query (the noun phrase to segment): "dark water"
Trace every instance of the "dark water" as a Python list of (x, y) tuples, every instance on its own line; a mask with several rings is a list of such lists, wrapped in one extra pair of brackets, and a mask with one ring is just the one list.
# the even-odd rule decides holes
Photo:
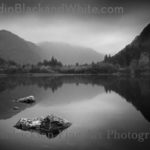
[[(88, 76), (62, 76), (58, 77), (6, 77), (0, 78), (0, 149), (3, 150), (9, 149), (20, 150), (20, 149), (25, 150), (35, 149), (39, 150), (43, 149), (60, 150), (115, 150), (146, 149), (150, 148), (150, 79), (146, 78), (123, 78), (110, 77)], [(32, 118), (47, 115), (49, 114), (55, 114), (72, 122), (72, 126), (62, 132), (55, 137), (49, 137), (32, 132), (18, 130), (13, 127), (16, 122), (22, 117)], [(11, 100), (31, 95), (36, 96), (36, 103), (31, 105), (15, 103)], [(20, 110), (13, 110), (13, 106), (18, 106)]]

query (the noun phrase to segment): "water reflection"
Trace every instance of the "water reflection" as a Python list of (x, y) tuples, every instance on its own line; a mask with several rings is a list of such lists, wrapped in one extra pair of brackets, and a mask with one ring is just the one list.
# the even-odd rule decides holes
[[(60, 76), (52, 77), (10, 77), (0, 78), (0, 101), (1, 99), (0, 108), (0, 145), (1, 149), (24, 149), (22, 150), (31, 149), (35, 149), (39, 150), (44, 149), (59, 149), (63, 150), (70, 149), (77, 149), (81, 150), (86, 149), (88, 150), (107, 149), (111, 150), (116, 149), (141, 149), (139, 148), (149, 145), (149, 139), (140, 144), (137, 140), (123, 140), (107, 139), (107, 130), (116, 130), (120, 133), (136, 132), (137, 133), (149, 132), (150, 110), (150, 104), (149, 100), (150, 96), (150, 79), (142, 78), (129, 78), (121, 77), (123, 78), (104, 76)], [(72, 126), (61, 132), (62, 131), (47, 134), (32, 132), (26, 132), (13, 127), (20, 118), (35, 118), (38, 116), (46, 116), (49, 114), (55, 114), (72, 122)], [(34, 95), (36, 99), (36, 104), (30, 105), (19, 103), (15, 104), (12, 100), (27, 96)], [(12, 110), (16, 104), (19, 110)]]
[[(44, 92), (49, 89), (54, 93), (64, 84), (74, 84), (77, 86), (81, 85), (79, 84), (87, 85), (100, 86), (104, 88), (106, 93), (109, 92), (113, 91), (117, 93), (124, 98), (128, 102), (132, 103), (135, 108), (140, 111), (147, 120), (150, 121), (150, 100), (149, 102), (150, 96), (150, 81), (149, 79), (141, 78), (140, 79), (134, 78), (120, 78), (104, 76), (103, 77), (95, 76), (59, 76), (55, 77), (10, 77), (0, 78), (0, 97), (1, 101), (0, 108), (0, 118), (3, 119), (9, 118), (28, 107), (27, 105), (19, 104), (19, 110), (16, 110), (18, 111), (11, 109), (16, 105), (11, 101), (14, 99), (33, 94), (38, 95), (38, 93), (41, 93), (41, 88)], [(73, 94), (77, 96), (81, 96), (78, 98), (83, 100), (83, 97), (93, 96), (93, 97), (97, 95), (101, 92), (100, 90), (96, 90), (91, 93), (90, 93), (90, 89), (89, 92), (83, 91), (79, 94), (79, 92), (73, 91), (72, 96), (73, 98)], [(39, 96), (38, 100), (40, 101), (43, 97)], [(47, 93), (43, 93), (45, 97)], [(63, 95), (62, 98), (63, 100)], [(56, 103), (57, 99), (55, 102)], [(81, 97), (82, 94), (82, 98)]]
[(137, 79), (131, 78), (129, 79), (124, 78), (120, 79), (112, 80), (113, 81), (108, 83), (110, 84), (106, 84), (105, 87), (106, 91), (114, 91), (120, 95), (124, 98), (129, 102), (132, 103), (135, 108), (140, 111), (147, 120), (150, 121), (150, 100), (149, 102), (150, 96), (150, 80), (148, 79), (143, 79), (145, 78)]

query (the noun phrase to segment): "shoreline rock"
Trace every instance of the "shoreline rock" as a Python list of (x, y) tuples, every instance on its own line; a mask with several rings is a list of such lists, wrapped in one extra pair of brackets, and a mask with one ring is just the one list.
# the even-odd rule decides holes
[(29, 97), (25, 97), (15, 100), (15, 102), (28, 103), (28, 104), (36, 102), (35, 101), (35, 97), (33, 96), (27, 96)]
[(38, 132), (39, 134), (43, 134), (47, 136), (49, 138), (55, 137), (56, 136), (60, 133), (67, 128), (71, 126), (71, 123), (68, 121), (57, 116), (51, 115), (47, 115), (49, 116), (44, 117), (46, 118), (42, 117), (33, 119), (22, 118), (18, 121), (14, 127), (18, 129), (24, 130), (25, 131)]
[(19, 107), (18, 106), (14, 106), (13, 109), (14, 110), (19, 110)]

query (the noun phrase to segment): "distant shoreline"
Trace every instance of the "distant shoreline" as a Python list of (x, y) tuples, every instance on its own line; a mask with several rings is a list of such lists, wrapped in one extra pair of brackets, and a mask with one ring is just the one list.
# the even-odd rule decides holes
[(72, 73), (68, 74), (56, 73), (17, 73), (15, 74), (0, 74), (0, 77), (11, 76), (25, 76), (34, 77), (38, 76), (36, 77), (43, 76), (96, 76), (94, 75), (101, 76), (106, 76), (113, 75), (114, 76), (115, 75), (116, 77), (116, 74), (103, 74), (105, 73), (101, 74), (70, 74)]
[[(56, 73), (16, 73), (14, 74), (0, 74), (0, 77), (5, 77), (14, 76), (18, 76), (33, 77), (40, 77), (44, 76), (45, 77), (54, 76), (58, 77), (59, 76), (119, 76), (117, 77), (124, 76), (133, 77), (133, 76), (132, 74), (122, 73), (105, 73), (93, 74), (89, 74), (85, 73), (84, 75), (84, 73), (80, 74), (76, 74), (70, 73), (71, 74)], [(139, 77), (142, 76), (149, 76), (150, 74), (150, 73), (146, 73), (138, 75)]]

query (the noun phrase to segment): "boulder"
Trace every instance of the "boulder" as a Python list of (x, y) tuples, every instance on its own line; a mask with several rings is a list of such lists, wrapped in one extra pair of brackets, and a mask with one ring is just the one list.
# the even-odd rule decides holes
[(33, 96), (29, 96), (27, 97), (21, 98), (16, 100), (16, 102), (27, 103), (34, 103), (35, 101), (35, 97)]
[(18, 129), (29, 131), (33, 131), (37, 132), (41, 134), (43, 134), (50, 138), (57, 136), (57, 135), (65, 129), (69, 127), (70, 125), (71, 127), (71, 123), (68, 121), (57, 116), (51, 115), (47, 115), (49, 116), (38, 118), (32, 119), (22, 118), (18, 121), (14, 127)]

